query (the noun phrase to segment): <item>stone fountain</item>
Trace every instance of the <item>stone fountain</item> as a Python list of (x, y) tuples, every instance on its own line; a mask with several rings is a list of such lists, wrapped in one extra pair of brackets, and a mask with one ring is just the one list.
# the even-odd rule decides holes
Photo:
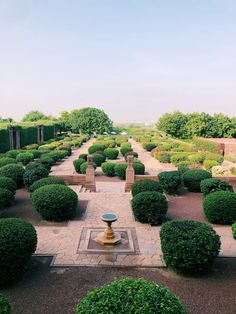
[(112, 213), (106, 213), (108, 214), (104, 214), (100, 217), (102, 220), (102, 221), (106, 222), (107, 226), (105, 230), (97, 235), (96, 239), (95, 240), (97, 243), (105, 245), (115, 245), (121, 242), (121, 236), (119, 232), (114, 232), (111, 226), (113, 222), (115, 222), (118, 218), (118, 216), (116, 214)]

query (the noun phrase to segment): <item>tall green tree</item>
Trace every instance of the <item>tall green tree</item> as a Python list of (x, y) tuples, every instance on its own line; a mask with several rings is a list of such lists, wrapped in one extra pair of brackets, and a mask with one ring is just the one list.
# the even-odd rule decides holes
[(24, 116), (22, 120), (22, 121), (27, 122), (33, 122), (41, 120), (46, 120), (49, 118), (41, 112), (37, 110), (34, 111), (31, 111)]
[(157, 129), (173, 137), (180, 138), (185, 138), (187, 135), (186, 130), (187, 116), (179, 111), (176, 111), (172, 113), (166, 113), (160, 117), (157, 123)]

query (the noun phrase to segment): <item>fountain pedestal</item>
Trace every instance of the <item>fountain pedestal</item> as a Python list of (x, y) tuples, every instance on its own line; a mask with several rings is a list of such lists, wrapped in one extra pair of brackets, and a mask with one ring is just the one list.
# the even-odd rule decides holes
[(114, 232), (111, 226), (113, 222), (115, 222), (118, 218), (116, 214), (103, 214), (101, 217), (102, 220), (107, 223), (107, 225), (106, 229), (102, 232), (98, 234), (95, 240), (98, 243), (105, 245), (113, 245), (117, 244), (121, 242), (121, 236), (118, 232)]

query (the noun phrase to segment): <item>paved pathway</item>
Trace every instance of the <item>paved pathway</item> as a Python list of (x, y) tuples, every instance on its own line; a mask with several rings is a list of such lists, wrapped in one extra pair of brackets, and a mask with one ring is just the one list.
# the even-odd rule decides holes
[(128, 140), (131, 144), (134, 151), (138, 153), (138, 158), (141, 162), (145, 164), (146, 174), (155, 175), (162, 171), (175, 170), (176, 170), (176, 167), (174, 165), (170, 164), (164, 164), (159, 162), (158, 160), (151, 156), (151, 153), (146, 151), (142, 146), (141, 143), (139, 143), (135, 141), (132, 139)]

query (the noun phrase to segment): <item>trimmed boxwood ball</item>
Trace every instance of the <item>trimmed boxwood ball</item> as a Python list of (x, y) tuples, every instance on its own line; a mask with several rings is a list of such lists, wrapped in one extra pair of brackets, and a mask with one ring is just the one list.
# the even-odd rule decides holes
[(7, 157), (3, 157), (1, 158), (0, 159), (0, 168), (6, 165), (11, 164), (16, 164), (16, 160), (13, 158)]
[(82, 159), (77, 159), (73, 161), (73, 163), (75, 170), (77, 173), (81, 173), (80, 168), (81, 165), (86, 162), (85, 160), (81, 158)]
[(122, 148), (121, 146), (120, 151), (123, 156), (125, 156), (127, 152), (132, 152), (133, 150), (131, 147), (127, 146), (128, 147), (125, 146), (123, 147)]
[(48, 170), (43, 167), (37, 167), (33, 169), (26, 170), (23, 176), (24, 183), (26, 187), (27, 188), (28, 188), (35, 182), (41, 179), (42, 178), (48, 177), (49, 173)]
[(36, 231), (32, 224), (23, 220), (14, 218), (2, 218), (0, 221), (0, 279), (0, 284), (4, 284), (8, 282), (12, 281), (18, 278), (26, 269), (30, 260), (32, 254), (35, 252), (37, 243), (37, 236)]
[(8, 157), (16, 159), (17, 155), (23, 151), (21, 150), (10, 150), (5, 153), (6, 157)]
[(138, 161), (135, 161), (133, 164), (135, 174), (138, 175), (143, 175), (145, 172), (145, 165), (142, 163)]
[(0, 169), (0, 176), (8, 177), (10, 178), (16, 183), (17, 187), (18, 188), (22, 187), (23, 183), (23, 176), (25, 171), (24, 168), (18, 165), (14, 164), (10, 164), (5, 166), (1, 168)]
[(156, 144), (152, 143), (146, 143), (144, 146), (145, 150), (150, 151), (148, 152), (152, 151), (155, 147), (156, 149)]
[(104, 155), (97, 153), (96, 153), (92, 155), (93, 159), (93, 162), (97, 165), (95, 166), (100, 167), (103, 162), (105, 162), (106, 158)]
[(154, 181), (150, 179), (146, 179), (142, 180), (138, 180), (133, 184), (132, 184), (131, 188), (132, 196), (134, 196), (142, 192), (153, 191), (159, 192), (162, 193), (163, 191), (163, 190), (159, 182)]
[(27, 165), (26, 164), (25, 171), (34, 169), (39, 167), (43, 167), (44, 168), (48, 170), (46, 171), (49, 171), (48, 167), (43, 164), (42, 165), (39, 161), (36, 161), (32, 162)]
[(170, 221), (164, 224), (161, 228), (160, 234), (162, 253), (167, 266), (170, 267), (179, 272), (186, 272), (194, 273), (206, 270), (212, 263), (214, 259), (218, 255), (220, 248), (220, 238), (211, 226), (200, 222), (189, 220), (177, 220), (173, 221)]
[(88, 154), (80, 154), (78, 157), (78, 159), (85, 159), (83, 160), (87, 161)]
[(11, 314), (11, 308), (10, 304), (8, 300), (4, 295), (0, 293), (0, 314)]
[(14, 196), (13, 192), (12, 192), (9, 190), (4, 188), (0, 188), (0, 209), (4, 207), (10, 206), (13, 200), (14, 200)]
[(15, 194), (17, 187), (16, 183), (10, 178), (6, 177), (0, 177), (0, 188), (6, 189), (10, 191), (14, 194)]
[(75, 314), (106, 314), (110, 313), (119, 314), (129, 314), (133, 313), (140, 314), (162, 313), (175, 314), (187, 314), (187, 312), (180, 302), (178, 298), (169, 291), (169, 290), (154, 283), (143, 279), (124, 278), (122, 279), (116, 280), (107, 285), (89, 292), (79, 303), (76, 308)]
[(236, 194), (229, 191), (220, 191), (212, 193), (211, 193), (206, 196), (203, 201), (203, 206), (205, 215), (209, 221), (209, 222), (217, 224), (231, 224), (235, 222), (236, 220)]
[(107, 147), (103, 144), (95, 144), (91, 146), (88, 148), (88, 150), (89, 154), (93, 154), (99, 151), (104, 151), (106, 148)]
[(232, 230), (233, 238), (236, 239), (236, 221), (232, 226)]
[(119, 153), (118, 149), (114, 148), (108, 148), (104, 150), (104, 153), (106, 157), (110, 160), (114, 160), (117, 159), (117, 158), (119, 154)]
[(208, 171), (199, 169), (192, 169), (188, 171), (186, 171), (183, 175), (183, 179), (185, 187), (187, 187), (189, 191), (194, 192), (199, 192), (201, 191), (200, 186), (201, 181), (205, 179), (212, 178), (212, 175)]
[(182, 178), (180, 173), (177, 171), (164, 171), (158, 174), (158, 176), (159, 182), (163, 190), (164, 191), (169, 194), (175, 194), (180, 187), (182, 182)]
[(49, 171), (51, 168), (55, 163), (55, 161), (47, 154), (45, 154), (41, 156), (39, 160), (39, 162), (45, 166)]
[[(80, 166), (80, 171), (82, 174), (86, 174), (87, 169), (88, 165), (88, 163), (87, 162), (83, 162)], [(97, 164), (93, 163), (93, 168), (96, 169), (96, 165)]]
[(216, 178), (210, 178), (201, 181), (200, 186), (201, 192), (205, 195), (209, 194), (213, 192), (220, 191), (227, 191), (234, 192), (232, 185), (226, 181), (221, 180)]
[(66, 186), (59, 184), (53, 184), (51, 185), (46, 185), (39, 188), (34, 191), (31, 195), (31, 200), (34, 207), (39, 213), (43, 219), (50, 221), (64, 221), (73, 218), (75, 214), (78, 203), (78, 197), (76, 193), (70, 188)]
[(32, 153), (26, 152), (22, 152), (24, 153), (19, 153), (16, 158), (16, 161), (22, 163), (24, 165), (26, 165), (34, 159), (34, 155)]
[(106, 176), (112, 177), (115, 176), (115, 163), (109, 162), (104, 162), (106, 163), (102, 163), (101, 167), (103, 172)]
[(168, 205), (167, 201), (165, 197), (162, 193), (153, 191), (149, 191), (151, 192), (142, 192), (134, 196), (131, 202), (131, 204), (135, 219), (140, 222), (144, 223), (148, 223), (154, 225), (160, 224), (162, 221), (166, 213), (167, 213)]
[(55, 177), (45, 177), (47, 178), (43, 178), (35, 182), (30, 186), (28, 190), (32, 193), (33, 192), (37, 189), (43, 186), (47, 185), (56, 184), (60, 184), (65, 185), (65, 183), (63, 179)]
[(128, 166), (127, 163), (118, 163), (120, 164), (116, 164), (115, 167), (115, 174), (119, 179), (124, 180), (125, 180), (126, 176), (126, 170)]

